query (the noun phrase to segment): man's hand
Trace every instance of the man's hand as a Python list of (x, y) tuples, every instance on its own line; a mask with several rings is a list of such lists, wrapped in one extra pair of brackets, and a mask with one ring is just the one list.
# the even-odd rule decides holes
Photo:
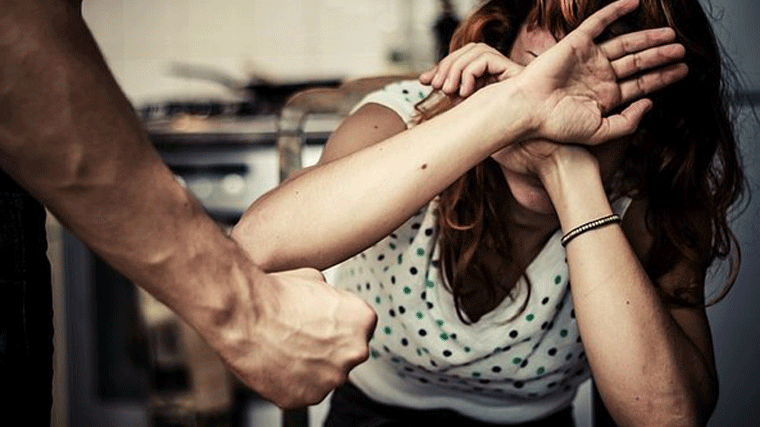
[(235, 305), (228, 326), (222, 326), (223, 336), (221, 343), (211, 342), (234, 373), (262, 396), (282, 408), (293, 408), (318, 403), (331, 391), (346, 380), (349, 370), (368, 358), (368, 341), (375, 327), (376, 315), (366, 303), (352, 294), (333, 288), (326, 283), (321, 273), (312, 269), (300, 269), (281, 273), (259, 274), (250, 290), (250, 302), (241, 302)]

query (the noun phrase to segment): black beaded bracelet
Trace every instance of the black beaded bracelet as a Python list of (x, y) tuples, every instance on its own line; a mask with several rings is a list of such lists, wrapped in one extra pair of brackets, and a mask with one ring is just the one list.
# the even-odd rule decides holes
[(613, 214), (608, 216), (597, 219), (583, 224), (571, 230), (563, 236), (561, 237), (561, 243), (564, 248), (572, 239), (586, 232), (603, 226), (612, 223), (617, 223), (621, 222), (621, 218), (617, 214)]

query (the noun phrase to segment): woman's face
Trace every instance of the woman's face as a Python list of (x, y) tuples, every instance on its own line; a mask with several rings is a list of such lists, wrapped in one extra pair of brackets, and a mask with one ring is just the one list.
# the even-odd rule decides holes
[[(555, 212), (549, 196), (537, 176), (525, 172), (525, 156), (518, 151), (507, 148), (493, 154), (492, 158), (500, 164), (510, 191), (516, 202), (521, 206), (531, 212), (542, 214), (554, 214)], [(528, 64), (539, 55), (556, 44), (558, 40), (548, 30), (536, 27), (529, 29), (527, 24), (523, 24), (509, 53), (509, 59), (524, 66)], [(603, 180), (609, 179), (619, 167), (623, 157), (625, 146), (625, 140), (609, 141), (598, 146), (592, 146), (586, 147), (598, 160)]]

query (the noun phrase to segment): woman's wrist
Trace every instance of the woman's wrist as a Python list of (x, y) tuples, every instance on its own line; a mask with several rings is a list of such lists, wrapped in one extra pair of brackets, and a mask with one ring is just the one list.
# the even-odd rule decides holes
[(555, 155), (549, 160), (549, 164), (543, 167), (540, 174), (540, 178), (551, 199), (560, 221), (562, 230), (566, 232), (580, 225), (613, 214), (606, 194), (596, 159), (589, 154), (587, 155), (565, 156)]
[(494, 141), (488, 149), (493, 153), (513, 143), (528, 140), (533, 138), (540, 126), (540, 122), (537, 112), (536, 103), (514, 78), (487, 86), (479, 90), (465, 100), (461, 105), (465, 108), (472, 108), (473, 114), (484, 118), (482, 131), (494, 135), (488, 139)]

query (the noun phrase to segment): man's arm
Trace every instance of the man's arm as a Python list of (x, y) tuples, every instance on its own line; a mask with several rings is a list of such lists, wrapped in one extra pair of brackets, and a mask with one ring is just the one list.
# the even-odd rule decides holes
[(318, 272), (308, 270), (268, 276), (252, 265), (246, 255), (204, 212), (198, 202), (177, 183), (148, 140), (127, 99), (116, 84), (82, 18), (79, 0), (0, 0), (0, 166), (47, 207), (84, 242), (119, 271), (169, 306), (203, 335), (229, 365), (250, 387), (284, 407), (316, 402), (343, 379), (349, 369), (367, 357), (366, 339), (374, 323), (374, 314), (362, 301), (329, 288)]

